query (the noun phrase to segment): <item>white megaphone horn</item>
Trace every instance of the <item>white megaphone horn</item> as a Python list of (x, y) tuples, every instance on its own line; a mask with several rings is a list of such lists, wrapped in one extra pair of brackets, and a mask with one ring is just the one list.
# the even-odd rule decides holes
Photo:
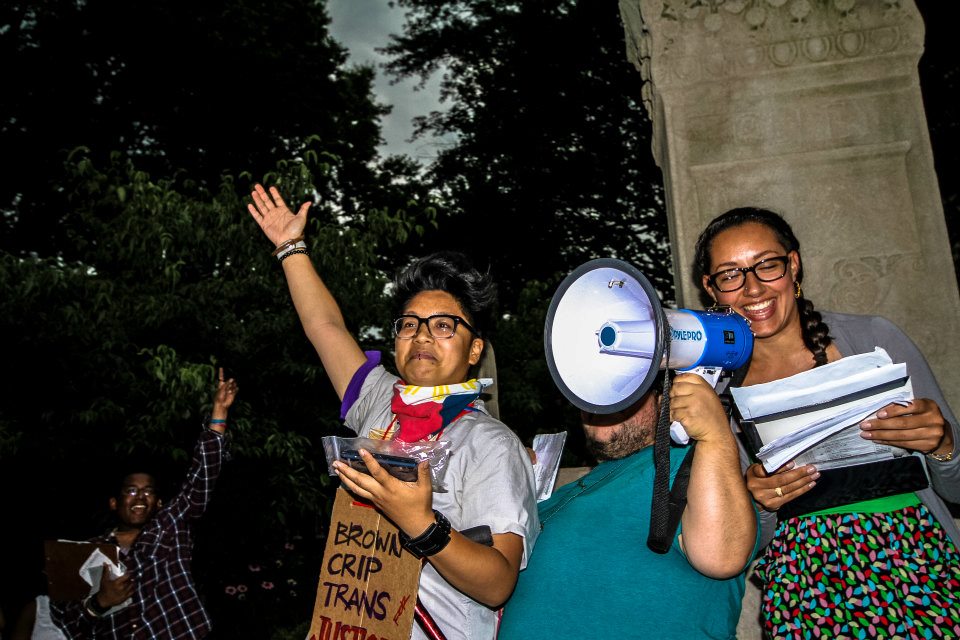
[[(652, 285), (634, 266), (620, 260), (602, 257), (585, 263), (569, 274), (556, 291), (549, 307), (544, 330), (545, 351), (550, 374), (563, 395), (580, 409), (591, 413), (608, 414), (623, 410), (640, 400), (649, 390), (661, 369), (667, 368), (697, 373), (714, 385), (723, 370), (734, 370), (746, 363), (752, 353), (753, 337), (746, 319), (732, 312), (663, 309)], [(685, 444), (690, 439), (679, 423), (673, 422), (670, 435), (679, 443)], [(669, 339), (669, 360), (664, 356)]]

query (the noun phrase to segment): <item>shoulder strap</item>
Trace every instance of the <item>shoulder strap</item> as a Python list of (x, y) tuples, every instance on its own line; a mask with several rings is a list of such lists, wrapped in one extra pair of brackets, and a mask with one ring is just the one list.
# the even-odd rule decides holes
[[(668, 496), (665, 500), (666, 486), (657, 487), (657, 481), (664, 482), (658, 477), (666, 473), (669, 455), (668, 451), (669, 443), (668, 436), (660, 437), (659, 431), (665, 428), (665, 424), (658, 424), (658, 431), (655, 442), (655, 462), (658, 466), (655, 482), (650, 531), (647, 540), (648, 547), (655, 552), (665, 554), (670, 549), (687, 501), (687, 491), (696, 442), (693, 441), (676, 475)], [(740, 386), (745, 378), (749, 365), (749, 361), (740, 368), (732, 372), (728, 384), (719, 397), (729, 417), (734, 409), (730, 387)], [(669, 394), (669, 386), (665, 385), (664, 394)], [(667, 507), (661, 506), (664, 499)]]
[(652, 529), (647, 542), (648, 547), (655, 552), (664, 554), (670, 549), (687, 502), (687, 491), (695, 449), (696, 441), (692, 441), (690, 446), (678, 470), (669, 494), (668, 513), (664, 530), (655, 533)]
[(756, 453), (764, 445), (752, 421), (744, 420), (737, 408), (732, 395), (733, 388), (742, 386), (751, 362), (749, 360), (744, 365), (730, 373), (729, 377), (725, 379), (725, 385), (722, 391), (718, 394), (722, 405), (729, 419), (733, 420), (738, 426), (735, 433), (742, 446), (746, 451), (752, 462), (757, 462)]

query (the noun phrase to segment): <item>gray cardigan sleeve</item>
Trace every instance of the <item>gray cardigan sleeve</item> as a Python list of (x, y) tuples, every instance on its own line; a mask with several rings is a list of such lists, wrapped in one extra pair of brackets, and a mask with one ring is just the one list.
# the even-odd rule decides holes
[(958, 448), (960, 437), (957, 419), (947, 402), (925, 358), (913, 341), (895, 324), (883, 317), (825, 313), (824, 318), (843, 356), (869, 352), (877, 346), (884, 348), (894, 362), (905, 362), (912, 381), (915, 397), (929, 399), (936, 403), (953, 434), (954, 458), (948, 462), (939, 462), (924, 456), (934, 490), (945, 500), (960, 504), (960, 454)]
[[(882, 317), (823, 312), (823, 317), (838, 348), (843, 356), (872, 352), (877, 345), (884, 348), (894, 362), (905, 362), (912, 381), (915, 397), (930, 399), (936, 403), (953, 434), (954, 456), (950, 462), (940, 462), (921, 455), (921, 459), (925, 462), (931, 480), (932, 492), (929, 488), (920, 492), (928, 506), (933, 492), (943, 499), (960, 505), (960, 432), (957, 418), (948, 404), (925, 358), (913, 341), (894, 323)], [(760, 509), (761, 534), (760, 549), (764, 548), (772, 540), (778, 521), (777, 514)], [(954, 528), (945, 506), (941, 503), (935, 514), (952, 532)], [(750, 463), (750, 457), (741, 444), (741, 464), (744, 468)], [(731, 427), (738, 431), (735, 421), (731, 418)], [(722, 394), (724, 385), (717, 388)]]

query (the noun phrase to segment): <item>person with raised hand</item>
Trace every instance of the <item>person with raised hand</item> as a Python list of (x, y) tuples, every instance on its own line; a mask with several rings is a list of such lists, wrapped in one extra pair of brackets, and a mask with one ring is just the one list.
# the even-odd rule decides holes
[[(275, 187), (254, 186), (248, 211), (275, 247), (273, 254), (281, 263), (295, 309), (341, 402), (341, 419), (361, 437), (407, 441), (448, 440), (451, 454), (444, 476), (445, 492), (433, 492), (427, 463), (421, 463), (416, 482), (404, 482), (388, 474), (366, 450), (359, 453), (369, 472), (365, 474), (339, 462), (334, 465), (345, 488), (371, 503), (399, 527), (408, 550), (425, 560), (418, 596), (448, 639), (494, 637), (498, 610), (508, 599), (539, 533), (533, 469), (523, 445), (513, 431), (487, 412), (479, 396), (484, 383), (469, 376), (482, 354), (496, 296), (493, 282), (461, 253), (442, 251), (420, 258), (398, 273), (394, 281), (395, 374), (387, 371), (378, 352), (365, 352), (347, 329), (338, 304), (312, 264), (304, 237), (310, 202), (302, 204), (295, 215)], [(493, 535), (489, 547), (463, 536), (459, 531), (487, 526)], [(428, 637), (416, 625), (412, 637)]]
[(196, 588), (192, 572), (193, 528), (212, 500), (214, 487), (227, 454), (228, 413), (238, 393), (238, 385), (233, 378), (226, 379), (220, 367), (210, 415), (197, 438), (191, 465), (177, 494), (167, 503), (161, 498), (156, 478), (149, 469), (134, 467), (120, 477), (116, 493), (109, 500), (109, 507), (116, 517), (116, 526), (89, 542), (115, 544), (119, 549), (119, 561), (125, 570), (117, 577), (105, 563), (98, 589), (81, 601), (50, 600), (46, 595), (38, 596), (24, 609), (13, 640), (26, 640), (32, 638), (80, 640), (90, 638), (117, 639), (121, 638), (186, 639), (198, 640), (210, 634), (213, 625)]

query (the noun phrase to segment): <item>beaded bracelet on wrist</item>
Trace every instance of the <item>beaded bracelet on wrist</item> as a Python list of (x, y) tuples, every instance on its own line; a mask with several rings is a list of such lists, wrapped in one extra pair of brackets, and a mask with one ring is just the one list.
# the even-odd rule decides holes
[(285, 253), (278, 257), (278, 261), (281, 262), (288, 257), (295, 254), (300, 254), (309, 255), (308, 250), (301, 248), (297, 248), (299, 249), (294, 249)]
[(272, 253), (278, 260), (282, 260), (284, 256), (293, 251), (299, 249), (306, 249), (307, 247), (306, 243), (299, 239), (297, 242), (287, 243), (278, 247), (277, 250)]

